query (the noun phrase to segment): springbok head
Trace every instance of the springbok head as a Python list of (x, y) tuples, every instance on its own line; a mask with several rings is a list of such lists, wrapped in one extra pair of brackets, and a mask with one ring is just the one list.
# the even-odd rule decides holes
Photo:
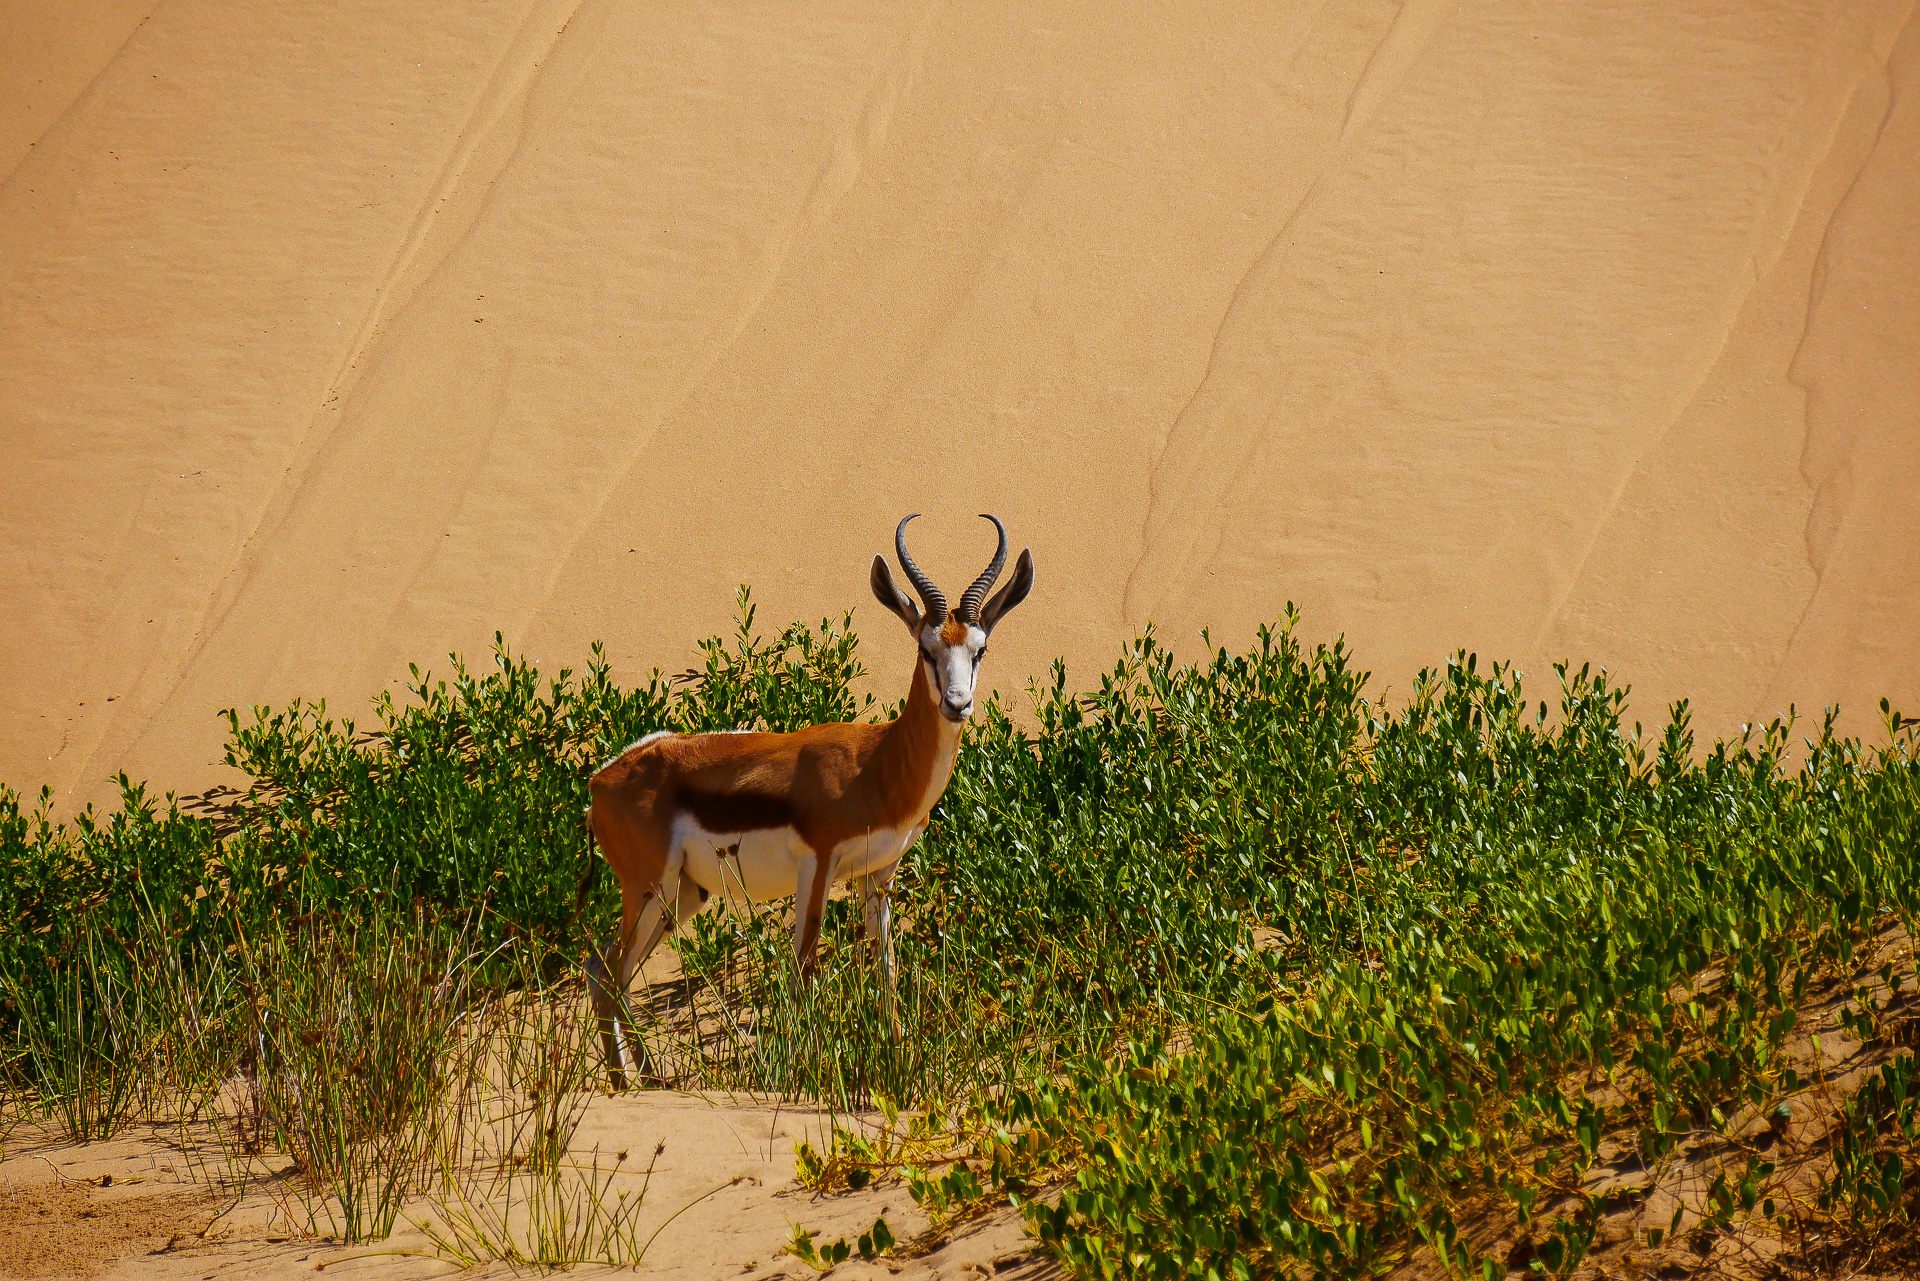
[(896, 552), (902, 568), (925, 608), (920, 608), (895, 585), (884, 556), (875, 556), (869, 581), (878, 601), (901, 618), (917, 641), (921, 661), (942, 715), (956, 723), (967, 721), (973, 711), (975, 683), (990, 635), (1000, 618), (1028, 596), (1034, 579), (1030, 549), (1021, 551), (1012, 578), (989, 600), (987, 596), (1004, 567), (1008, 549), (1007, 533), (997, 517), (981, 514), (995, 525), (999, 543), (991, 563), (963, 594), (958, 605), (950, 609), (943, 594), (919, 568), (906, 549), (905, 528), (917, 513), (903, 517), (896, 530)]

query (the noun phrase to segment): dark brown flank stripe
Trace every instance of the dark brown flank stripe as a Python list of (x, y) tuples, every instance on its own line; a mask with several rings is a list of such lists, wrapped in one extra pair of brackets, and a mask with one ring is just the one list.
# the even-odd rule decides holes
[(683, 788), (675, 793), (675, 808), (691, 814), (704, 830), (717, 835), (797, 826), (797, 814), (787, 797), (752, 793), (720, 795)]

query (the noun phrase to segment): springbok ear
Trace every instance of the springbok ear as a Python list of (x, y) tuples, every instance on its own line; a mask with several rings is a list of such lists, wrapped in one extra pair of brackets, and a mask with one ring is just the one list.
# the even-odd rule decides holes
[(912, 601), (896, 587), (884, 556), (875, 555), (870, 576), (871, 588), (878, 602), (898, 616), (907, 626), (910, 632), (917, 636), (920, 623), (919, 611)]
[(1001, 616), (1025, 600), (1032, 588), (1034, 572), (1030, 549), (1023, 549), (1017, 561), (1013, 576), (986, 604), (980, 613), (980, 625), (985, 632), (991, 633)]

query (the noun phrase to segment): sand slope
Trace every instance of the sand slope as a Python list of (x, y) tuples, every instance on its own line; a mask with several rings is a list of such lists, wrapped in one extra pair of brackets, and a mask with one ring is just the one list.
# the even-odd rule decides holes
[[(90, 3), (84, 20), (8, 19), (6, 56), (47, 88), (0, 110), (0, 349), (0, 780), (95, 799), (114, 768), (180, 788), (212, 780), (224, 706), (312, 694), (348, 708), (449, 648), (478, 652), (495, 629), (546, 662), (578, 661), (596, 636), (626, 672), (685, 661), (693, 637), (726, 627), (734, 582), (752, 581), (769, 620), (861, 604), (866, 563), (904, 510), (921, 510), (922, 559), (957, 589), (990, 547), (975, 511), (997, 510), (1038, 557), (1040, 590), (996, 640), (989, 674), (1012, 690), (1062, 652), (1085, 677), (1147, 619), (1183, 645), (1202, 624), (1233, 644), (1293, 598), (1316, 638), (1342, 631), (1391, 691), (1462, 644), (1542, 675), (1557, 656), (1604, 663), (1637, 686), (1643, 716), (1687, 693), (1714, 734), (1784, 707), (1842, 700), (1865, 729), (1878, 695), (1920, 696), (1920, 59), (1910, 0), (1748, 5), (1446, 3), (801, 5), (502, 0), (436, 8), (358, 0), (323, 6)], [(905, 679), (894, 628), (862, 608), (883, 691)]]
[[(638, 1205), (629, 1250), (647, 1246), (639, 1269), (587, 1263), (558, 1275), (595, 1277), (644, 1275), (670, 1281), (723, 1281), (740, 1277), (805, 1279), (821, 1274), (784, 1250), (796, 1227), (815, 1232), (818, 1245), (857, 1239), (882, 1217), (903, 1244), (895, 1256), (872, 1262), (851, 1259), (832, 1274), (841, 1281), (974, 1281), (986, 1275), (1029, 1281), (1060, 1274), (1036, 1253), (1018, 1215), (1006, 1210), (936, 1238), (900, 1180), (883, 1178), (861, 1191), (810, 1192), (795, 1179), (796, 1143), (826, 1144), (834, 1124), (857, 1128), (862, 1119), (774, 1103), (660, 1090), (591, 1100), (568, 1154), (576, 1168), (627, 1171), (605, 1182), (604, 1199), (617, 1206), (620, 1193)], [(250, 1183), (234, 1197), (236, 1165), (215, 1151), (188, 1158), (169, 1127), (133, 1126), (111, 1140), (71, 1146), (40, 1126), (16, 1133), (0, 1156), (0, 1276), (52, 1281), (101, 1277), (129, 1281), (283, 1281), (312, 1275), (403, 1281), (461, 1276), (481, 1281), (543, 1273), (491, 1259), (468, 1269), (440, 1256), (423, 1227), (445, 1224), (431, 1199), (416, 1197), (404, 1204), (391, 1237), (355, 1246), (339, 1244), (337, 1222), (286, 1180), (288, 1158), (272, 1153), (255, 1164)], [(524, 1252), (532, 1246), (524, 1215), (514, 1216), (515, 1244)], [(484, 1195), (483, 1175), (469, 1185), (470, 1195)], [(605, 1254), (602, 1235), (594, 1236), (594, 1253)]]

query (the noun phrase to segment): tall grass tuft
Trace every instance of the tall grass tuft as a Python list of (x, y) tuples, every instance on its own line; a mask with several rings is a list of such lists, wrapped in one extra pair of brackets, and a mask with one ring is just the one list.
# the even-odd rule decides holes
[(467, 1267), (490, 1260), (558, 1267), (593, 1261), (622, 1266), (636, 1265), (645, 1252), (637, 1227), (654, 1161), (630, 1160), (630, 1152), (576, 1154), (575, 1135), (600, 1079), (596, 1034), (577, 980), (543, 990), (532, 973), (526, 983), (478, 1000), (464, 1020), (451, 1091), (441, 1109), (433, 1174), (418, 1221), (437, 1255)]
[(244, 1048), (240, 1064), (254, 1106), (269, 1128), (274, 1146), (295, 1159), (311, 1218), (322, 1219), (346, 1242), (360, 1242), (389, 1236), (405, 1198), (422, 1184), (434, 1165), (442, 1111), (452, 1086), (450, 1063), (479, 961), (469, 924), (443, 922), (421, 909), (403, 913), (363, 910), (293, 921), (284, 931), (243, 935), (237, 967)]
[(142, 1085), (150, 1079), (144, 1060), (154, 1028), (144, 987), (126, 950), (113, 946), (90, 919), (80, 926), (77, 951), (56, 961), (32, 986), (20, 975), (0, 972), (0, 994), (17, 1010), (18, 1056), (15, 1062), (40, 1110), (52, 1116), (68, 1142), (87, 1143), (113, 1137), (138, 1110)]

